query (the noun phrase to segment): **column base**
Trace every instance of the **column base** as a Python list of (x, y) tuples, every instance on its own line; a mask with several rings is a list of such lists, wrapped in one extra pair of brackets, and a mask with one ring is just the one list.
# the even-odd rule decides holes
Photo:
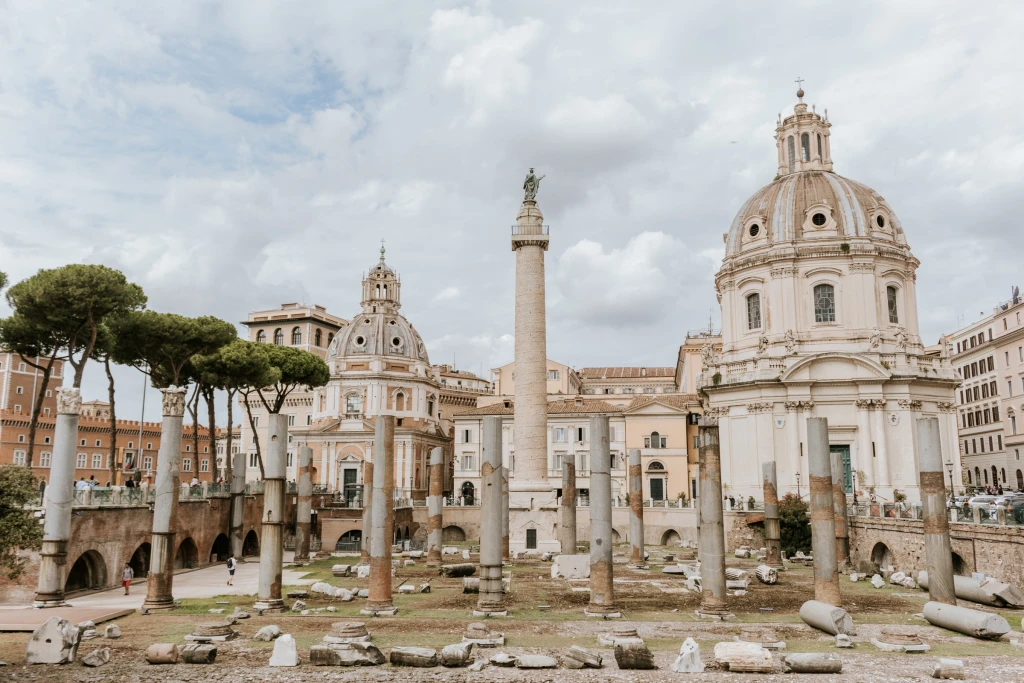
[(484, 618), (497, 617), (505, 617), (509, 616), (509, 611), (506, 609), (497, 610), (491, 611), (493, 610), (475, 608), (470, 614), (474, 617), (480, 617)]
[(272, 614), (281, 613), (288, 611), (287, 607), (284, 603), (282, 599), (270, 599), (258, 601), (253, 605), (253, 609), (259, 613), (268, 613)]
[(66, 601), (63, 595), (51, 597), (44, 597), (38, 594), (32, 604), (32, 608), (38, 608), (43, 609), (47, 608), (66, 607), (70, 606)]
[(736, 620), (736, 616), (734, 614), (724, 611), (703, 611), (699, 609), (694, 612), (694, 613), (698, 619), (706, 621), (732, 621)]
[(588, 606), (584, 611), (585, 616), (595, 618), (611, 619), (616, 618), (622, 618), (622, 614), (617, 608), (612, 607)]
[(172, 596), (169, 598), (159, 598), (151, 600), (147, 598), (139, 610), (143, 612), (164, 611), (171, 610), (177, 607)]
[(379, 616), (395, 616), (398, 612), (398, 608), (392, 605), (390, 606), (369, 606), (369, 605), (360, 610), (359, 614), (361, 615), (378, 617)]

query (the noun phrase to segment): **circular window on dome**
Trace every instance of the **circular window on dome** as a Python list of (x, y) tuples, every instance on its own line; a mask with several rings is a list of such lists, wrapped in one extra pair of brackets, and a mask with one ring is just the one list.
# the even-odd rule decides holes
[(370, 324), (371, 322), (372, 321), (368, 318), (364, 320), (364, 324)]
[(403, 344), (401, 338), (396, 336), (392, 338), (391, 342), (394, 347), (399, 347)]
[(812, 217), (812, 223), (816, 226), (823, 226), (827, 221), (825, 214), (818, 212), (820, 213), (815, 213)]
[(752, 223), (749, 228), (749, 235), (756, 238), (760, 231), (760, 226), (756, 223)]
[(884, 228), (886, 223), (885, 217), (882, 215), (878, 215), (876, 218), (876, 222), (879, 228)]
[(365, 338), (362, 336), (357, 336), (354, 341), (357, 346), (361, 346), (365, 345)]

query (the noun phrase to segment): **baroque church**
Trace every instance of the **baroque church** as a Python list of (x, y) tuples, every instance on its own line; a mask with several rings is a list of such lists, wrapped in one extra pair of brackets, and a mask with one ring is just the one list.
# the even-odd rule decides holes
[(702, 351), (701, 389), (706, 395), (706, 419), (719, 425), (723, 479), (726, 495), (762, 497), (762, 463), (776, 461), (780, 494), (808, 492), (807, 417), (827, 417), (831, 450), (841, 454), (846, 492), (858, 491), (891, 502), (899, 492), (912, 502), (919, 500), (916, 461), (916, 419), (938, 416), (942, 432), (943, 457), (959, 476), (960, 465), (953, 389), (959, 381), (950, 362), (947, 343), (926, 351), (919, 336), (915, 287), (918, 264), (895, 211), (876, 190), (834, 173), (827, 108), (822, 116), (804, 102), (801, 88), (792, 114), (778, 120), (775, 136), (778, 166), (776, 178), (744, 202), (725, 237), (725, 256), (715, 279), (722, 319), (721, 351), (709, 343)]

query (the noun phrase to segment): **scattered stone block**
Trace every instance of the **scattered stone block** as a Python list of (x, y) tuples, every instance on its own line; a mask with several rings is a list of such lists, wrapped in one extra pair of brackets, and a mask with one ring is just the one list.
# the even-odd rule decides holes
[(368, 578), (370, 574), (370, 568), (368, 564), (366, 565), (358, 565), (356, 568), (357, 578)]
[(541, 560), (545, 562), (553, 561), (552, 560), (554, 556), (553, 553), (549, 552), (544, 552), (541, 556)]
[(882, 630), (879, 638), (871, 638), (871, 643), (883, 651), (892, 652), (922, 653), (930, 650), (930, 646), (923, 642), (921, 638), (915, 634), (911, 633), (902, 633), (889, 630)]
[(442, 548), (442, 555), (459, 555), (460, 553), (459, 549), (455, 547), (446, 547), (448, 546)]
[(217, 652), (217, 647), (209, 644), (194, 643), (186, 645), (179, 650), (180, 657), (183, 662), (190, 664), (213, 664), (216, 658)]
[(783, 650), (786, 646), (785, 642), (781, 641), (776, 633), (768, 627), (762, 626), (748, 626), (741, 629), (741, 633), (738, 640), (745, 642), (753, 642), (771, 651), (778, 650)]
[(774, 670), (773, 660), (770, 652), (758, 643), (738, 642), (720, 642), (714, 646), (714, 656), (716, 660), (724, 665), (731, 672), (770, 673)]
[(736, 558), (740, 558), (744, 559), (749, 558), (751, 554), (749, 548), (742, 547), (735, 550), (734, 554)]
[(306, 609), (306, 603), (301, 600), (296, 600), (291, 607), (291, 612), (301, 612)]
[(250, 618), (250, 614), (236, 607), (235, 611), (232, 616), (234, 620), (242, 620)]
[(842, 673), (842, 662), (838, 655), (826, 653), (800, 653), (787, 655), (784, 659), (784, 672), (819, 674)]
[(356, 597), (363, 598), (367, 598), (369, 597), (369, 593), (368, 589), (359, 589), (356, 595)]
[(661, 571), (666, 574), (683, 575), (685, 573), (682, 565), (677, 564), (673, 565), (665, 565)]
[(504, 637), (503, 633), (492, 632), (483, 622), (473, 622), (468, 625), (463, 637), (463, 643), (470, 643), (479, 647), (498, 647), (504, 645)]
[(289, 634), (283, 634), (274, 641), (274, 649), (269, 662), (269, 666), (276, 667), (295, 667), (299, 665), (299, 660), (296, 643), (293, 637)]
[(853, 648), (854, 646), (853, 642), (849, 635), (840, 633), (835, 636), (835, 646), (838, 648)]
[(590, 554), (579, 554), (577, 555), (559, 555), (552, 564), (551, 573), (551, 578), (564, 578), (568, 580), (578, 580), (589, 579), (590, 575)]
[[(82, 631), (81, 636), (81, 640), (85, 641), (95, 639), (101, 637), (95, 628), (90, 628)], [(220, 610), (222, 612), (224, 611)]]
[(331, 605), (326, 608), (326, 611), (331, 612), (336, 612), (337, 610), (337, 608), (335, 606)]
[[(209, 610), (209, 613), (214, 614), (222, 614), (226, 611), (225, 610), (224, 608), (213, 608)], [(95, 633), (94, 630), (93, 633)]]
[(558, 664), (557, 660), (549, 656), (543, 655), (526, 654), (517, 658), (515, 666), (520, 669), (552, 669), (557, 668)]
[(446, 646), (439, 652), (438, 661), (442, 666), (451, 668), (468, 666), (473, 648), (473, 642), (464, 642)]
[(621, 642), (637, 642), (644, 643), (639, 636), (635, 627), (621, 626), (613, 629), (611, 632), (598, 635), (598, 643), (607, 647), (612, 647)]
[(117, 639), (121, 637), (121, 632), (119, 626), (116, 624), (110, 624), (106, 626), (104, 636), (109, 639)]
[(469, 563), (457, 564), (442, 565), (439, 569), (439, 575), (444, 577), (453, 578), (472, 576), (476, 571), (476, 565)]
[(220, 622), (203, 624), (197, 624), (194, 629), (193, 633), (185, 636), (186, 642), (221, 642), (233, 639), (239, 634), (232, 629), (233, 621)]
[(471, 558), (471, 554), (469, 550), (465, 548), (462, 552), (462, 555), (463, 559), (468, 560)]
[(308, 592), (305, 590), (294, 590), (287, 593), (287, 597), (293, 599), (303, 599), (308, 597)]
[(412, 566), (417, 565), (415, 561), (411, 559), (407, 559), (403, 561), (403, 566)]
[(799, 613), (802, 620), (809, 625), (832, 635), (843, 633), (855, 636), (856, 630), (852, 619), (844, 609), (815, 600), (809, 600), (802, 604)]
[(421, 559), (424, 555), (424, 551), (410, 551), (408, 556), (414, 559)]
[(998, 639), (1011, 631), (1009, 624), (1001, 615), (968, 608), (950, 605), (934, 601), (925, 603), (922, 614), (930, 624), (982, 639)]
[(480, 579), (477, 577), (464, 577), (462, 584), (462, 594), (479, 594), (479, 589)]
[(399, 594), (414, 594), (416, 591), (416, 587), (408, 584), (399, 586), (398, 591)]
[(877, 589), (884, 587), (886, 581), (878, 574), (872, 575), (871, 581), (872, 585)]
[(676, 659), (671, 668), (673, 672), (682, 673), (702, 673), (706, 669), (701, 659), (699, 644), (692, 637), (688, 637), (681, 646), (679, 655)]
[(591, 668), (600, 669), (604, 660), (600, 654), (588, 650), (579, 646), (574, 645), (567, 650), (563, 658), (563, 665), (567, 668), (577, 669), (584, 668)]
[(858, 582), (862, 579), (866, 577), (866, 574), (860, 574), (856, 572), (851, 572), (848, 579), (852, 582)]
[(281, 629), (276, 625), (268, 625), (259, 629), (253, 637), (253, 640), (268, 642), (272, 641), (278, 638), (282, 633)]
[(332, 575), (336, 577), (347, 577), (351, 576), (351, 571), (352, 567), (348, 564), (341, 564), (332, 566)]
[(64, 664), (73, 662), (76, 657), (78, 648), (81, 641), (81, 629), (61, 617), (53, 616), (37, 628), (30, 638), (26, 648), (26, 664)]
[(370, 642), (372, 639), (366, 628), (365, 623), (361, 622), (336, 622), (332, 624), (331, 633), (324, 637), (324, 642), (334, 644), (346, 644), (364, 642)]
[(382, 664), (387, 660), (382, 652), (375, 646), (369, 643), (356, 643), (312, 645), (310, 649), (310, 662), (315, 666), (373, 666)]
[(893, 572), (889, 577), (889, 582), (894, 585), (902, 585), (903, 580), (906, 578), (906, 574), (902, 572)]
[(614, 652), (615, 659), (619, 669), (624, 670), (647, 670), (656, 669), (653, 655), (641, 639), (635, 640), (623, 640), (616, 642)]
[(748, 582), (745, 580), (726, 580), (726, 589), (731, 590), (746, 591), (748, 587)]
[(431, 592), (431, 587), (429, 582), (419, 585), (418, 592), (422, 594)]
[(503, 652), (492, 656), (489, 660), (490, 664), (501, 667), (511, 667), (516, 665), (517, 659), (516, 657)]
[(178, 649), (176, 645), (172, 643), (156, 643), (148, 647), (145, 653), (146, 660), (150, 665), (172, 664), (176, 664), (179, 657)]
[(396, 647), (391, 649), (389, 659), (392, 666), (404, 666), (425, 668), (429, 668), (437, 666), (437, 651), (431, 648), (411, 647)]
[(109, 663), (111, 657), (110, 648), (108, 647), (103, 647), (95, 650), (84, 657), (82, 661), (82, 665), (89, 667), (98, 667)]
[(479, 672), (483, 670), (489, 663), (487, 659), (476, 659), (473, 663), (469, 665), (468, 670), (472, 672)]
[(947, 658), (940, 658), (934, 666), (931, 674), (933, 678), (942, 679), (946, 679), (965, 680), (964, 665), (962, 660)]

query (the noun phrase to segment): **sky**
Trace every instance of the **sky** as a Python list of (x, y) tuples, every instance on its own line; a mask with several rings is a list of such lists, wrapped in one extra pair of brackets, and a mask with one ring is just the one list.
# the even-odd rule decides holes
[[(793, 111), (797, 76), (818, 111), (828, 107), (835, 172), (874, 187), (896, 211), (920, 265), (917, 283), (921, 336), (929, 344), (1008, 298), (1024, 263), (1020, 214), (1024, 173), (1024, 66), (1019, 39), (1024, 27), (1022, 2), (605, 2), (274, 2), (267, 0), (155, 3), (0, 0), (0, 267), (14, 283), (41, 269), (76, 262), (114, 266), (145, 288), (152, 309), (242, 321), (248, 313), (292, 301), (318, 304), (347, 319), (359, 312), (360, 281), (385, 240), (388, 262), (402, 277), (403, 312), (422, 334), (432, 361), (480, 373), (513, 360), (514, 257), (509, 240), (529, 166), (546, 175), (537, 197), (552, 236), (547, 258), (548, 356), (570, 366), (621, 365), (671, 366), (687, 331), (719, 324), (713, 277), (723, 255), (722, 236), (742, 202), (775, 176), (774, 128), (777, 115)], [(125, 418), (139, 415), (143, 381), (134, 370), (120, 369), (117, 401)], [(106, 375), (95, 365), (86, 369), (83, 398), (106, 398)], [(158, 393), (150, 391), (145, 418), (159, 420)]]

